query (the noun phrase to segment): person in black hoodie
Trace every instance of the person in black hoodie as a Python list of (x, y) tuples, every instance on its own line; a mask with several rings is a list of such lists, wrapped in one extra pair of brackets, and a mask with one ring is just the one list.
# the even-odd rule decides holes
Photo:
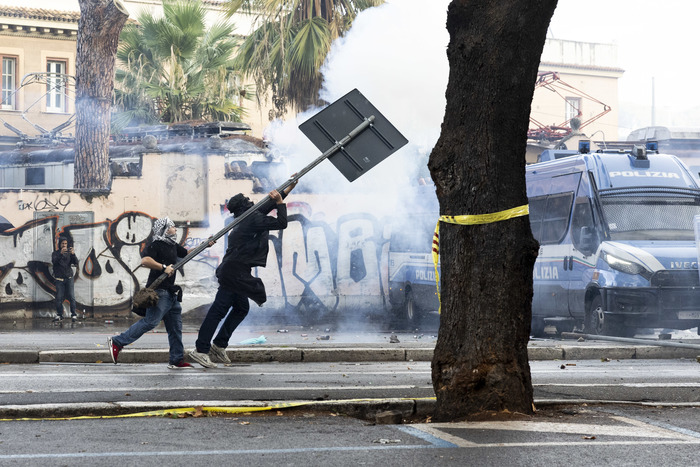
[(68, 246), (68, 240), (64, 237), (59, 237), (59, 250), (52, 253), (53, 274), (55, 279), (56, 293), (56, 316), (53, 321), (60, 322), (63, 318), (63, 302), (67, 299), (69, 303), (72, 321), (77, 321), (75, 293), (74, 292), (74, 272), (71, 265), (79, 266), (78, 260), (74, 252), (74, 248)]
[[(206, 368), (216, 368), (215, 361), (226, 364), (232, 363), (226, 353), (226, 348), (233, 332), (248, 314), (250, 299), (260, 306), (266, 301), (266, 291), (261, 279), (252, 275), (252, 267), (265, 267), (269, 248), (269, 230), (284, 230), (287, 226), (287, 210), (283, 200), (297, 184), (293, 183), (281, 194), (275, 190), (269, 192), (270, 200), (232, 229), (228, 237), (228, 247), (223, 259), (216, 271), (219, 287), (215, 298), (200, 328), (194, 349), (188, 354), (191, 359)], [(254, 206), (253, 202), (240, 192), (228, 201), (227, 208), (236, 218)], [(223, 317), (226, 317), (216, 337), (211, 341)], [(276, 217), (266, 215), (274, 208), (278, 209)]]

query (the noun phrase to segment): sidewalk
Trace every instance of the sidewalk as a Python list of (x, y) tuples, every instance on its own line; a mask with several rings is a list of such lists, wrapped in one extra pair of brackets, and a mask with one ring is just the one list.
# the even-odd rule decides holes
[[(329, 328), (309, 329), (298, 328), (277, 329), (267, 326), (243, 327), (234, 334), (228, 349), (231, 360), (238, 363), (285, 362), (354, 362), (377, 361), (431, 361), (438, 332), (406, 332), (398, 333), (369, 331), (337, 332)], [(97, 363), (111, 360), (106, 347), (107, 338), (128, 328), (129, 321), (88, 320), (75, 323), (65, 322), (60, 325), (49, 323), (34, 323), (35, 329), (23, 329), (24, 324), (14, 328), (5, 324), (0, 328), (0, 363)], [(529, 360), (652, 359), (695, 358), (700, 355), (700, 350), (694, 349), (591, 340), (532, 339), (528, 345)], [(167, 335), (161, 325), (121, 352), (120, 363), (160, 363), (168, 360)], [(183, 341), (186, 349), (192, 349), (196, 339), (197, 325), (184, 323), (183, 328)], [(238, 343), (250, 338), (258, 338), (265, 335), (265, 344), (243, 345)], [(682, 342), (697, 344), (698, 339), (682, 339)]]

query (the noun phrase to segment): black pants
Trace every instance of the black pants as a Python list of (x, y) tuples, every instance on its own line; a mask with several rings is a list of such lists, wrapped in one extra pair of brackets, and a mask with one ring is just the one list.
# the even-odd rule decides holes
[(212, 338), (221, 320), (226, 317), (220, 330), (213, 341), (219, 348), (227, 348), (231, 335), (247, 315), (250, 307), (249, 301), (246, 296), (224, 288), (219, 287), (215, 299), (208, 312), (200, 328), (195, 345), (198, 352), (204, 353), (208, 353), (210, 349)]

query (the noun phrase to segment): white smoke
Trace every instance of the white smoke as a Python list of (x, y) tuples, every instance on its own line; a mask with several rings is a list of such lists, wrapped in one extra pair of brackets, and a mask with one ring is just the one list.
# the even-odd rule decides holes
[[(446, 53), (449, 37), (446, 26), (448, 0), (426, 2), (419, 0), (393, 0), (359, 14), (349, 32), (334, 43), (322, 69), (324, 81), (321, 97), (328, 102), (334, 101), (356, 88), (409, 140), (409, 144), (351, 184), (327, 161), (301, 180), (315, 192), (345, 191), (349, 194), (355, 192), (397, 193), (404, 186), (416, 185), (421, 177), (431, 184), (426, 161), (439, 136), (445, 108), (445, 97), (449, 68)], [(299, 130), (298, 126), (321, 109), (312, 109), (291, 120), (276, 122), (266, 130), (266, 137), (275, 149), (287, 158), (291, 167), (302, 168), (321, 153)], [(385, 195), (383, 208), (393, 209), (393, 203)], [(381, 206), (373, 206), (375, 212)]]

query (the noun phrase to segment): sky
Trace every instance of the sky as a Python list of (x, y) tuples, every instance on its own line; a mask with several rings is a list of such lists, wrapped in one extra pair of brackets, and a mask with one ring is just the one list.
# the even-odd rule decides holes
[(548, 31), (548, 37), (557, 39), (616, 44), (619, 67), (626, 71), (618, 82), (620, 115), (620, 135), (625, 135), (633, 129), (651, 125), (652, 79), (654, 92), (656, 125), (688, 128), (700, 126), (700, 93), (698, 86), (700, 63), (696, 49), (700, 44), (700, 28), (697, 20), (700, 15), (700, 2), (692, 0), (559, 0)]

